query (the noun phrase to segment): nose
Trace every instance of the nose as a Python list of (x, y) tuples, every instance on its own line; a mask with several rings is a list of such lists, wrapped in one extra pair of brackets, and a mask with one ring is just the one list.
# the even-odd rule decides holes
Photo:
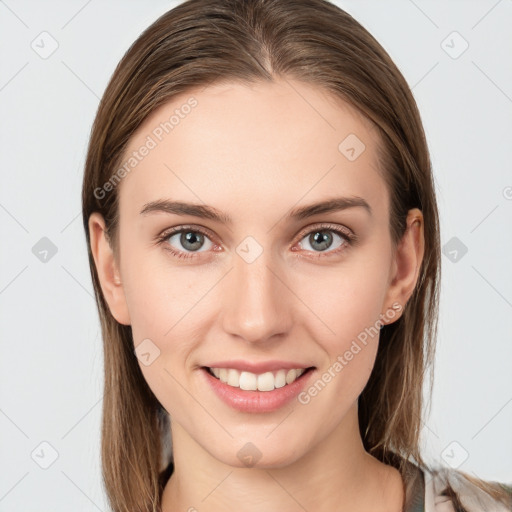
[(275, 337), (289, 332), (292, 324), (293, 295), (287, 287), (285, 274), (267, 254), (271, 251), (264, 251), (255, 261), (248, 262), (237, 254), (234, 255), (233, 268), (224, 281), (223, 300), (221, 310), (223, 329), (229, 334), (240, 338), (250, 343), (263, 343), (269, 340), (275, 341)]

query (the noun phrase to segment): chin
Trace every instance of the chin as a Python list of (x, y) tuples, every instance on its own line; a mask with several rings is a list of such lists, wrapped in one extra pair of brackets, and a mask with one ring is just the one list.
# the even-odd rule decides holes
[(301, 442), (295, 438), (291, 443), (288, 435), (288, 445), (283, 438), (277, 438), (271, 441), (263, 435), (261, 437), (255, 436), (250, 441), (248, 438), (233, 440), (226, 447), (218, 446), (218, 450), (212, 452), (210, 447), (210, 454), (219, 461), (227, 465), (238, 468), (250, 468), (263, 469), (282, 468), (294, 463), (302, 457), (306, 453), (303, 451), (305, 443)]

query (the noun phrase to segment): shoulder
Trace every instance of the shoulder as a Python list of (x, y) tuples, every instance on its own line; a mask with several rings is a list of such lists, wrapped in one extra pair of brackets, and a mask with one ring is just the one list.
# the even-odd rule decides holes
[(446, 467), (424, 469), (425, 495), (425, 512), (512, 512), (512, 483), (508, 484), (479, 480), (460, 470)]

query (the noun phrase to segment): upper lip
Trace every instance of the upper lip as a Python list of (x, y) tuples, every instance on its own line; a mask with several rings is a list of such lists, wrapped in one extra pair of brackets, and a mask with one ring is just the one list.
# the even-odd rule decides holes
[(297, 362), (273, 360), (261, 362), (252, 362), (241, 360), (231, 360), (229, 361), (220, 361), (211, 363), (205, 366), (212, 368), (232, 368), (241, 371), (245, 371), (257, 374), (284, 369), (306, 369), (312, 366)]

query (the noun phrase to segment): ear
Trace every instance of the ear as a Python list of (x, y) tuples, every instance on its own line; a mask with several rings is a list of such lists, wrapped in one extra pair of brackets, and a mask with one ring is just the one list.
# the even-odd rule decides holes
[[(396, 249), (390, 274), (390, 281), (384, 304), (385, 309), (382, 313), (381, 317), (384, 324), (392, 323), (400, 318), (407, 302), (413, 293), (416, 286), (422, 261), (424, 254), (424, 223), (422, 211), (414, 207), (414, 209), (409, 210), (406, 221), (406, 230)], [(393, 314), (393, 320), (387, 318), (386, 313), (391, 307), (398, 315)], [(400, 305), (399, 309), (396, 305)]]
[(91, 248), (102, 291), (111, 313), (116, 320), (121, 324), (130, 325), (130, 319), (118, 265), (115, 259), (114, 254), (106, 235), (104, 218), (97, 212), (90, 214), (88, 224)]

